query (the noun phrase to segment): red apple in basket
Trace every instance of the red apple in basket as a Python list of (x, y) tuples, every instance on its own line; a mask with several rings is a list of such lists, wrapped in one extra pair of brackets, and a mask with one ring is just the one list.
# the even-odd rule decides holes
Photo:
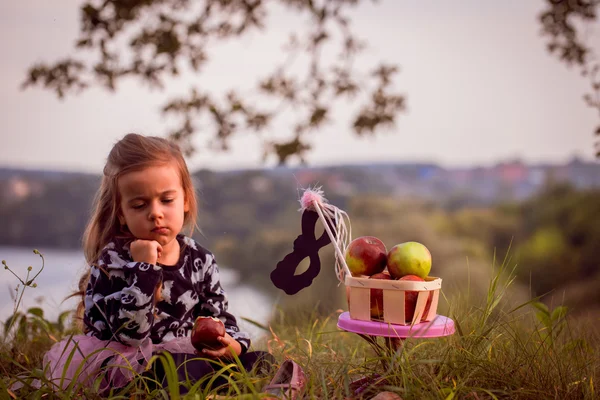
[[(371, 317), (376, 318), (383, 318), (383, 289), (372, 288), (370, 291), (370, 311)], [(385, 272), (381, 272), (373, 275), (368, 279), (372, 279), (393, 280), (389, 273)]]
[[(418, 297), (419, 291), (405, 291), (405, 321), (411, 322), (414, 316), (416, 306)], [(399, 279), (399, 281), (420, 281), (424, 282), (424, 279), (418, 276), (414, 275), (406, 275)], [(429, 296), (426, 303), (424, 312), (423, 312), (422, 316), (426, 316), (430, 309), (433, 297), (433, 293), (429, 291)], [(421, 321), (416, 321), (417, 324)]]
[(201, 351), (206, 348), (213, 350), (216, 350), (224, 347), (223, 343), (218, 341), (218, 337), (223, 337), (226, 333), (224, 324), (220, 319), (213, 317), (203, 317), (201, 316), (196, 319), (193, 326), (191, 334), (191, 341), (193, 346), (199, 351)]
[(378, 238), (371, 236), (365, 236), (354, 239), (349, 245), (346, 250), (345, 259), (347, 266), (354, 277), (363, 275), (370, 276), (383, 271), (387, 263), (387, 250), (385, 244)]

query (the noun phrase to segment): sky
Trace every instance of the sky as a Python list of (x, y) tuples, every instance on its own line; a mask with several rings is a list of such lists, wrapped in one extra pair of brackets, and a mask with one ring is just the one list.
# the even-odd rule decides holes
[[(357, 64), (364, 68), (381, 60), (401, 66), (394, 87), (407, 98), (407, 111), (399, 116), (395, 128), (372, 137), (358, 137), (348, 128), (356, 103), (340, 103), (335, 110), (335, 121), (308, 138), (314, 149), (306, 159), (310, 165), (379, 162), (434, 162), (447, 167), (486, 165), (519, 158), (527, 162), (566, 162), (575, 155), (592, 161), (594, 150), (593, 131), (600, 122), (597, 114), (583, 103), (582, 96), (588, 89), (588, 81), (547, 52), (537, 18), (545, 3), (541, 0), (518, 0), (496, 1), (465, 0), (450, 2), (383, 0), (376, 4), (367, 1), (351, 15), (354, 32), (370, 45)], [(211, 48), (209, 63), (200, 76), (188, 75), (169, 82), (165, 92), (149, 90), (136, 80), (124, 81), (114, 95), (97, 87), (61, 101), (54, 93), (40, 88), (20, 89), (28, 67), (39, 61), (53, 62), (73, 53), (79, 27), (79, 2), (68, 0), (22, 0), (0, 2), (0, 115), (1, 127), (0, 166), (100, 173), (112, 145), (128, 131), (163, 136), (170, 125), (160, 114), (161, 105), (174, 95), (185, 94), (190, 86), (198, 84), (216, 93), (223, 93), (232, 88), (245, 88), (281, 61), (281, 47), (290, 31), (302, 27), (303, 20), (294, 13), (274, 12), (265, 32), (253, 34), (241, 40)], [(234, 139), (230, 152), (218, 153), (204, 149), (202, 134), (194, 138), (199, 151), (188, 159), (189, 169), (208, 168), (219, 170), (273, 166), (273, 162), (262, 164), (260, 143), (253, 134)], [(590, 43), (600, 43), (600, 21), (592, 27)], [(289, 124), (276, 126), (276, 137), (288, 137)]]

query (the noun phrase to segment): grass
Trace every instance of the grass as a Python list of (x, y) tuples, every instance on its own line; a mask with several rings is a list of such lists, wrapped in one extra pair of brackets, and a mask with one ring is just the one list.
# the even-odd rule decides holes
[[(407, 339), (396, 352), (380, 357), (366, 341), (354, 334), (338, 330), (336, 326), (339, 311), (323, 316), (312, 310), (295, 311), (293, 315), (278, 309), (263, 337), (254, 342), (254, 348), (271, 352), (279, 362), (290, 357), (302, 366), (308, 378), (304, 397), (319, 399), (370, 398), (383, 391), (393, 392), (406, 399), (598, 399), (597, 385), (600, 380), (600, 335), (597, 330), (597, 320), (580, 321), (572, 318), (566, 306), (549, 307), (534, 299), (522, 304), (512, 305), (509, 289), (514, 282), (514, 269), (510, 269), (508, 259), (495, 269), (485, 298), (473, 300), (468, 289), (443, 301), (441, 314), (450, 316), (456, 323), (456, 333), (449, 337), (433, 339)], [(23, 312), (15, 311), (15, 317), (8, 321), (13, 327), (13, 335), (7, 330), (0, 346), (0, 398), (34, 398), (38, 399), (99, 398), (97, 391), (99, 380), (93, 385), (72, 385), (65, 390), (56, 391), (44, 376), (41, 366), (41, 355), (55, 342), (75, 332), (64, 326), (64, 321), (50, 322), (45, 320), (40, 309)], [(215, 398), (219, 395), (229, 398), (264, 398), (261, 389), (271, 378), (237, 371), (233, 364), (225, 365), (218, 373), (227, 378), (229, 383), (223, 391), (203, 389), (203, 382), (188, 382), (189, 394), (180, 396), (174, 362), (167, 355), (152, 359), (166, 367), (168, 384), (164, 387), (137, 373), (128, 386), (109, 393), (106, 397), (116, 399)], [(374, 379), (357, 395), (351, 382), (374, 374)], [(25, 385), (18, 393), (9, 389), (15, 381)], [(39, 381), (39, 387), (31, 386), (34, 379)]]

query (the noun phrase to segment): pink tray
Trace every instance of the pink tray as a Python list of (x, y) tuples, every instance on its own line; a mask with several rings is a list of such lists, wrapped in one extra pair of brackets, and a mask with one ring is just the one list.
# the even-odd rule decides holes
[(430, 338), (447, 336), (452, 335), (455, 331), (454, 321), (447, 317), (438, 314), (432, 321), (416, 324), (412, 326), (408, 325), (403, 325), (391, 324), (383, 322), (355, 320), (350, 318), (349, 312), (343, 312), (338, 319), (338, 328), (351, 332), (360, 334), (377, 336), (403, 338)]

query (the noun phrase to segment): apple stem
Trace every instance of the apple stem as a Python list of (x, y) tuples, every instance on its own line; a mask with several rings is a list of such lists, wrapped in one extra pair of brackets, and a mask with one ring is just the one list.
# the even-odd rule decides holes
[[(325, 230), (327, 233), (334, 247), (336, 254), (337, 261), (341, 264), (347, 277), (351, 275), (350, 271), (345, 261), (345, 258), (341, 250), (338, 245), (338, 240), (332, 233), (327, 220), (322, 211), (320, 205), (317, 201), (313, 200), (314, 207), (320, 218)], [(338, 280), (339, 278), (341, 282), (344, 279), (338, 275)]]

